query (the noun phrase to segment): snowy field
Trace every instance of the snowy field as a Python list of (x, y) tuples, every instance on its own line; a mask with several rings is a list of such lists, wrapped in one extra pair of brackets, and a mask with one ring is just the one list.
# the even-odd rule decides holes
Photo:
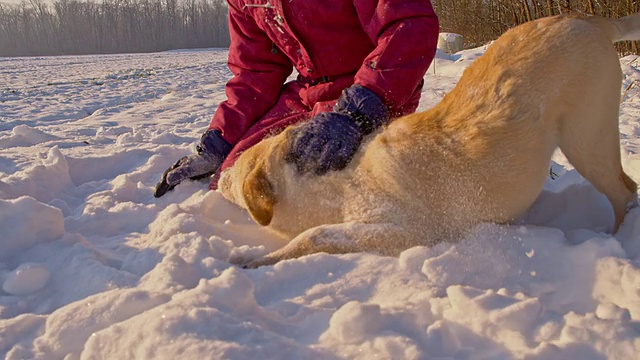
[[(614, 219), (608, 202), (571, 168), (558, 152), (543, 194), (518, 225), (482, 224), (458, 243), (408, 249), (398, 258), (364, 254), (331, 255), (317, 254), (254, 270), (242, 270), (228, 263), (232, 257), (258, 255), (282, 246), (236, 208), (202, 182), (187, 182), (158, 200), (151, 194), (163, 171), (181, 156), (190, 153), (224, 95), (223, 86), (230, 75), (226, 67), (226, 50), (164, 52), (154, 54), (0, 59), (0, 358), (13, 359), (593, 359), (639, 359), (640, 350), (640, 209), (631, 211), (615, 237), (608, 233)], [(620, 123), (624, 164), (631, 177), (640, 182), (640, 61), (628, 56), (620, 60), (625, 75)], [(477, 48), (439, 59), (426, 76), (420, 110), (431, 107), (454, 86), (463, 70), (486, 49)]]

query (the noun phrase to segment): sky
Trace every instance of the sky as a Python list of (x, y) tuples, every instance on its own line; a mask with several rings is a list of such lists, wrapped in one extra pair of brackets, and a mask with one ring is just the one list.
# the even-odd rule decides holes
[[(316, 254), (252, 270), (232, 266), (232, 259), (257, 257), (284, 245), (203, 182), (188, 181), (158, 200), (151, 195), (163, 171), (180, 157), (190, 153), (220, 101), (224, 100), (224, 84), (229, 77), (224, 49), (146, 54), (21, 58), (0, 58), (0, 288), (0, 359), (421, 359), (634, 359), (640, 351), (640, 301), (640, 208), (631, 211), (617, 234), (607, 233), (614, 219), (608, 201), (574, 170), (561, 153), (556, 153), (550, 166), (557, 177), (549, 178), (537, 202), (516, 222), (509, 225), (481, 224), (458, 242), (411, 248), (394, 258), (365, 253), (338, 255)], [(630, 176), (640, 181), (640, 110), (638, 58), (633, 56), (620, 59), (624, 75), (620, 120), (623, 165)], [(419, 111), (432, 107), (455, 85), (464, 69), (487, 49), (483, 46), (450, 55), (440, 54), (426, 75)]]

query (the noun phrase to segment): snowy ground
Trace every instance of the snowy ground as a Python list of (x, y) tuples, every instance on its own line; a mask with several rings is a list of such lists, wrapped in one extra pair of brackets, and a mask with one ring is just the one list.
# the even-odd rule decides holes
[[(606, 233), (613, 220), (607, 200), (581, 178), (558, 152), (553, 167), (557, 179), (548, 179), (545, 192), (519, 225), (483, 224), (458, 243), (408, 249), (398, 259), (367, 254), (314, 255), (255, 270), (238, 269), (227, 262), (233, 256), (262, 254), (281, 245), (249, 220), (248, 215), (199, 182), (188, 182), (158, 200), (151, 193), (163, 170), (191, 150), (224, 95), (223, 87), (228, 75), (225, 50), (165, 52), (157, 54), (0, 59), (0, 359), (373, 359), (637, 359), (640, 352), (640, 210), (632, 210), (616, 237)], [(640, 182), (640, 111), (639, 64), (633, 56), (620, 59), (625, 75), (620, 123), (624, 164), (631, 177)], [(429, 108), (454, 86), (463, 69), (486, 50), (478, 47), (448, 58), (443, 55), (427, 75), (420, 109)]]

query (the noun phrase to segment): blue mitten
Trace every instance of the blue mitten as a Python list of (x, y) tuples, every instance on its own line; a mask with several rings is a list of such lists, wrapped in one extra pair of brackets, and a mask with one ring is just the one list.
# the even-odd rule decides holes
[(340, 170), (347, 166), (360, 145), (364, 137), (389, 121), (390, 117), (387, 108), (377, 95), (361, 85), (353, 85), (343, 91), (332, 112), (319, 113), (307, 122), (299, 126), (292, 131), (291, 143), (285, 157), (286, 161), (294, 164), (299, 173), (313, 173), (320, 176), (331, 170)]
[(233, 147), (222, 138), (221, 133), (217, 130), (208, 130), (202, 136), (198, 145), (196, 145), (196, 153), (181, 158), (168, 169), (164, 173), (161, 180), (155, 187), (154, 196), (159, 197), (172, 190), (177, 185), (186, 179), (196, 180), (208, 177), (214, 173), (220, 166)]

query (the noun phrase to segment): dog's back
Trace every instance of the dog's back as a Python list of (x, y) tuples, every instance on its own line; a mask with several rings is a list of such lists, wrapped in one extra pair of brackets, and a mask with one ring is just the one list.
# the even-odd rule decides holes
[[(621, 82), (621, 72), (617, 54), (612, 44), (617, 40), (640, 39), (640, 16), (634, 15), (616, 20), (565, 15), (542, 19), (522, 25), (507, 32), (465, 71), (457, 86), (432, 110), (398, 119), (372, 141), (363, 156), (364, 171), (369, 178), (375, 170), (378, 183), (397, 188), (399, 181), (411, 195), (411, 203), (423, 210), (433, 212), (428, 218), (465, 227), (465, 222), (492, 221), (504, 222), (514, 219), (527, 209), (539, 194), (548, 175), (549, 162), (554, 150), (559, 146), (576, 169), (612, 201), (619, 225), (627, 203), (633, 199), (635, 184), (621, 171), (617, 119)], [(375, 165), (385, 159), (390, 169)]]

